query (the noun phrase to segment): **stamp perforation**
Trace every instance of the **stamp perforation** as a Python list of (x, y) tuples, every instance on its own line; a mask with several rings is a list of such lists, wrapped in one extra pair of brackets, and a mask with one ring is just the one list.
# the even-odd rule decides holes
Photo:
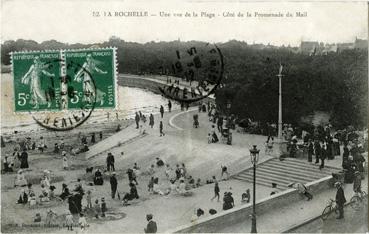
[[(111, 111), (117, 110), (119, 104), (118, 83), (117, 78), (119, 73), (118, 71), (117, 48), (115, 47), (101, 47), (95, 48), (88, 47), (90, 48), (86, 48), (70, 49), (71, 48), (57, 50), (53, 49), (49, 50), (28, 50), (16, 51), (10, 52), (11, 71), (11, 75), (14, 83), (14, 55), (20, 55), (34, 53), (60, 53), (60, 75), (66, 75), (66, 60), (65, 58), (66, 52), (92, 51), (107, 50), (111, 49), (112, 53), (112, 71), (114, 90), (114, 106), (112, 107), (107, 106), (94, 109), (94, 111), (99, 112), (104, 112), (107, 110), (113, 110)], [(15, 104), (14, 102), (13, 110), (13, 114), (22, 116), (29, 114), (54, 114), (66, 112), (73, 114), (74, 113), (78, 113), (79, 111), (75, 109), (61, 109), (63, 108), (55, 109), (36, 110), (34, 111), (30, 110), (20, 111), (16, 111)], [(15, 93), (16, 91), (14, 87), (13, 92), (12, 100), (16, 101), (15, 97), (16, 95)]]

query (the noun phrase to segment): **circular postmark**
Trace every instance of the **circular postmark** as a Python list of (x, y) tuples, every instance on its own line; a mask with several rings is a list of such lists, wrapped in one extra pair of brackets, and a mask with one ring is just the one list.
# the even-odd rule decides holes
[[(56, 93), (54, 89), (49, 91), (55, 95), (50, 95), (50, 98), (55, 100), (60, 107), (60, 111), (43, 114), (39, 118), (32, 114), (32, 117), (37, 124), (49, 130), (58, 131), (67, 131), (76, 128), (86, 122), (91, 115), (96, 105), (96, 84), (90, 72), (81, 64), (71, 62), (67, 64), (63, 64), (66, 66), (66, 71), (71, 71), (75, 75), (82, 72), (87, 74), (90, 78), (88, 82), (83, 81), (83, 91), (79, 92), (77, 87), (78, 83), (81, 83), (81, 80), (76, 80), (68, 74), (69, 72), (62, 73), (59, 78), (61, 85), (59, 93)], [(55, 59), (45, 63), (45, 67), (49, 66), (53, 66), (54, 63), (65, 63), (65, 61), (61, 59)], [(78, 104), (77, 107), (72, 110), (68, 110), (67, 107), (68, 103)], [(84, 88), (87, 86), (88, 84), (88, 88)]]
[[(159, 89), (163, 96), (184, 103), (196, 102), (207, 97), (216, 91), (223, 77), (224, 68), (223, 57), (220, 49), (214, 44), (207, 43), (202, 45), (188, 48), (180, 50), (176, 50), (176, 58), (171, 67), (166, 69), (166, 84), (159, 87)], [(173, 76), (169, 76), (169, 74), (173, 74)]]

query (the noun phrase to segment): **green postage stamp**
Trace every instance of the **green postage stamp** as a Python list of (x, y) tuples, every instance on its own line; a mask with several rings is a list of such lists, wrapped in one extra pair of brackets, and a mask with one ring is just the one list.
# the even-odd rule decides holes
[(92, 49), (45, 51), (17, 52), (11, 53), (12, 61), (12, 69), (14, 94), (15, 112), (30, 112), (47, 111), (70, 110), (80, 109), (87, 106), (92, 106), (96, 109), (112, 109), (117, 106), (116, 65), (116, 52), (115, 48), (96, 48)]

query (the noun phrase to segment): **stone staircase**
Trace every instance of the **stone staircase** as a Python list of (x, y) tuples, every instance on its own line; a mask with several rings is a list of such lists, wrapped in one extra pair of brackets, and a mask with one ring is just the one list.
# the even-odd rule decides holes
[[(302, 160), (291, 158), (286, 158), (282, 161), (279, 160), (279, 158), (273, 158), (269, 160), (264, 162), (257, 165), (256, 172), (256, 183), (264, 186), (271, 187), (272, 183), (276, 183), (279, 190), (284, 190), (288, 189), (287, 185), (293, 182), (299, 182), (304, 184), (320, 179), (324, 177), (329, 176), (340, 171), (341, 169), (327, 166), (321, 170), (319, 169), (319, 165), (315, 165), (307, 162), (306, 160)], [(253, 183), (253, 168), (249, 168), (231, 177), (232, 178), (249, 182)]]

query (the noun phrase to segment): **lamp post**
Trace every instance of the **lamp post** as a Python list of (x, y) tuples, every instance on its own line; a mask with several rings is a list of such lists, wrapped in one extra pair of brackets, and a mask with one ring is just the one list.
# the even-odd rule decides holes
[(253, 205), (252, 222), (251, 233), (257, 233), (256, 222), (256, 213), (255, 209), (256, 195), (256, 165), (258, 161), (259, 157), (259, 150), (256, 145), (255, 146), (254, 144), (252, 149), (250, 149), (250, 153), (251, 161), (253, 165)]

